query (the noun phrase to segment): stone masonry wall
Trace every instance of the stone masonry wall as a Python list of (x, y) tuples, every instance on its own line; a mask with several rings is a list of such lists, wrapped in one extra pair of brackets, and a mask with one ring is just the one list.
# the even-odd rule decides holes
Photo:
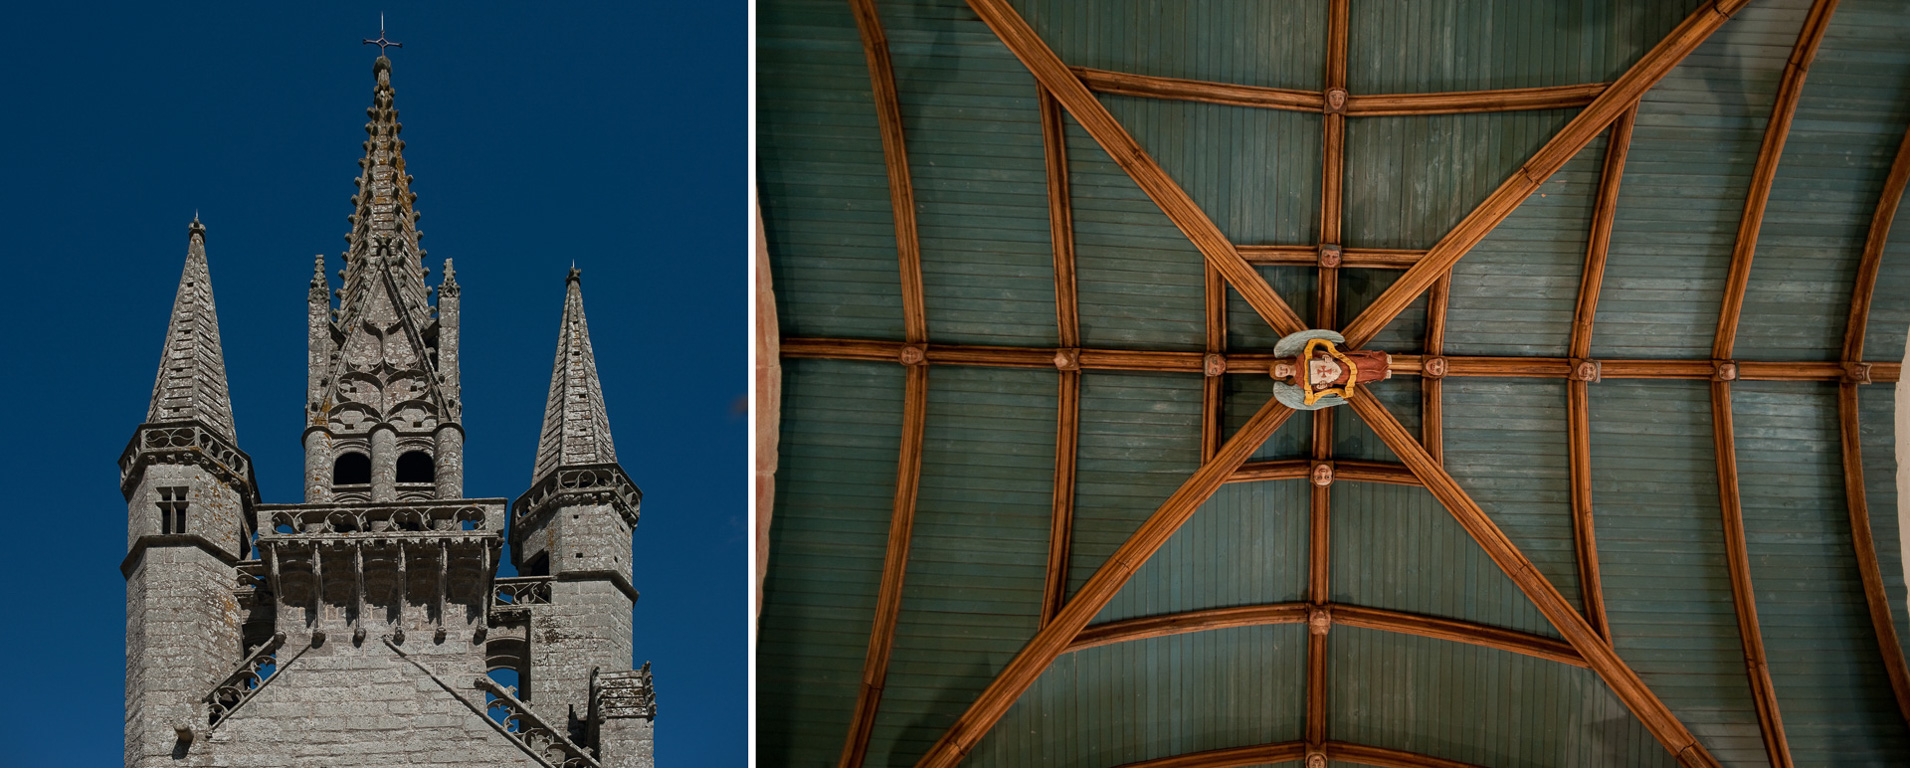
[(174, 766), (175, 723), (203, 727), (205, 712), (198, 702), (233, 670), (238, 660), (241, 617), (232, 593), (233, 570), (202, 550), (191, 546), (157, 546), (148, 548), (127, 581), (126, 766)]

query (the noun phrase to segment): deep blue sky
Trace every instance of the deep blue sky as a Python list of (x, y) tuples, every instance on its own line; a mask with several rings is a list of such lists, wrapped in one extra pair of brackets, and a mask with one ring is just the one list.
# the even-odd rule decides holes
[(387, 13), (397, 96), (434, 284), (443, 258), (454, 258), (463, 290), (463, 360), (468, 496), (515, 497), (527, 487), (551, 367), (566, 273), (573, 259), (583, 270), (586, 306), (621, 462), (646, 493), (635, 546), (637, 661), (653, 660), (659, 692), (658, 758), (671, 766), (740, 765), (745, 761), (747, 456), (745, 275), (747, 261), (745, 7), (744, 2), (563, 5), (484, 3), (195, 4), (166, 7), (34, 3), (10, 8), (0, 160), (0, 225), (9, 325), (0, 339), (8, 405), (3, 450), (11, 607), (0, 621), (9, 697), (49, 716), (31, 718), (31, 737), (6, 739), (0, 764), (118, 766), (122, 756), (125, 516), (114, 463), (146, 410), (194, 209), (203, 220), (241, 447), (254, 458), (266, 502), (298, 501), (305, 356), (305, 295), (314, 253), (339, 268), (370, 91), (379, 11)]

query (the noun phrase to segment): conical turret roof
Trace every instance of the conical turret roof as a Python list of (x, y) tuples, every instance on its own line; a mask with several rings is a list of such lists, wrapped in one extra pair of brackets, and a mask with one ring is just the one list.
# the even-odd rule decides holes
[(566, 296), (544, 422), (534, 467), (533, 482), (560, 466), (615, 463), (616, 459), (606, 408), (586, 322), (581, 291), (580, 271), (573, 267), (567, 279)]
[(195, 216), (189, 227), (189, 247), (170, 322), (146, 422), (151, 423), (183, 421), (197, 421), (236, 444), (236, 435), (205, 247), (205, 228)]

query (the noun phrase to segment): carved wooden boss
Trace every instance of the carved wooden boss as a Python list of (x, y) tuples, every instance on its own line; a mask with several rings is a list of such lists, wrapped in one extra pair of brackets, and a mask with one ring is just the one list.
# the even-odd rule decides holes
[(1308, 330), (1282, 337), (1273, 350), (1278, 357), (1270, 367), (1276, 398), (1283, 404), (1298, 410), (1318, 410), (1343, 404), (1357, 386), (1390, 378), (1390, 355), (1384, 351), (1370, 350), (1344, 351), (1339, 348), (1346, 341), (1340, 334), (1327, 330)]

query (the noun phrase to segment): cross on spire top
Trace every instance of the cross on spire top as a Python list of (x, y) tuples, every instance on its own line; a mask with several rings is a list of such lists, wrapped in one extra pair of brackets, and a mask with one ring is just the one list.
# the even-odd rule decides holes
[(393, 47), (402, 48), (402, 43), (390, 41), (385, 37), (384, 20), (382, 12), (380, 15), (380, 37), (375, 40), (371, 39), (366, 39), (362, 40), (362, 44), (378, 45), (380, 49), (380, 56), (385, 57), (387, 47)]

